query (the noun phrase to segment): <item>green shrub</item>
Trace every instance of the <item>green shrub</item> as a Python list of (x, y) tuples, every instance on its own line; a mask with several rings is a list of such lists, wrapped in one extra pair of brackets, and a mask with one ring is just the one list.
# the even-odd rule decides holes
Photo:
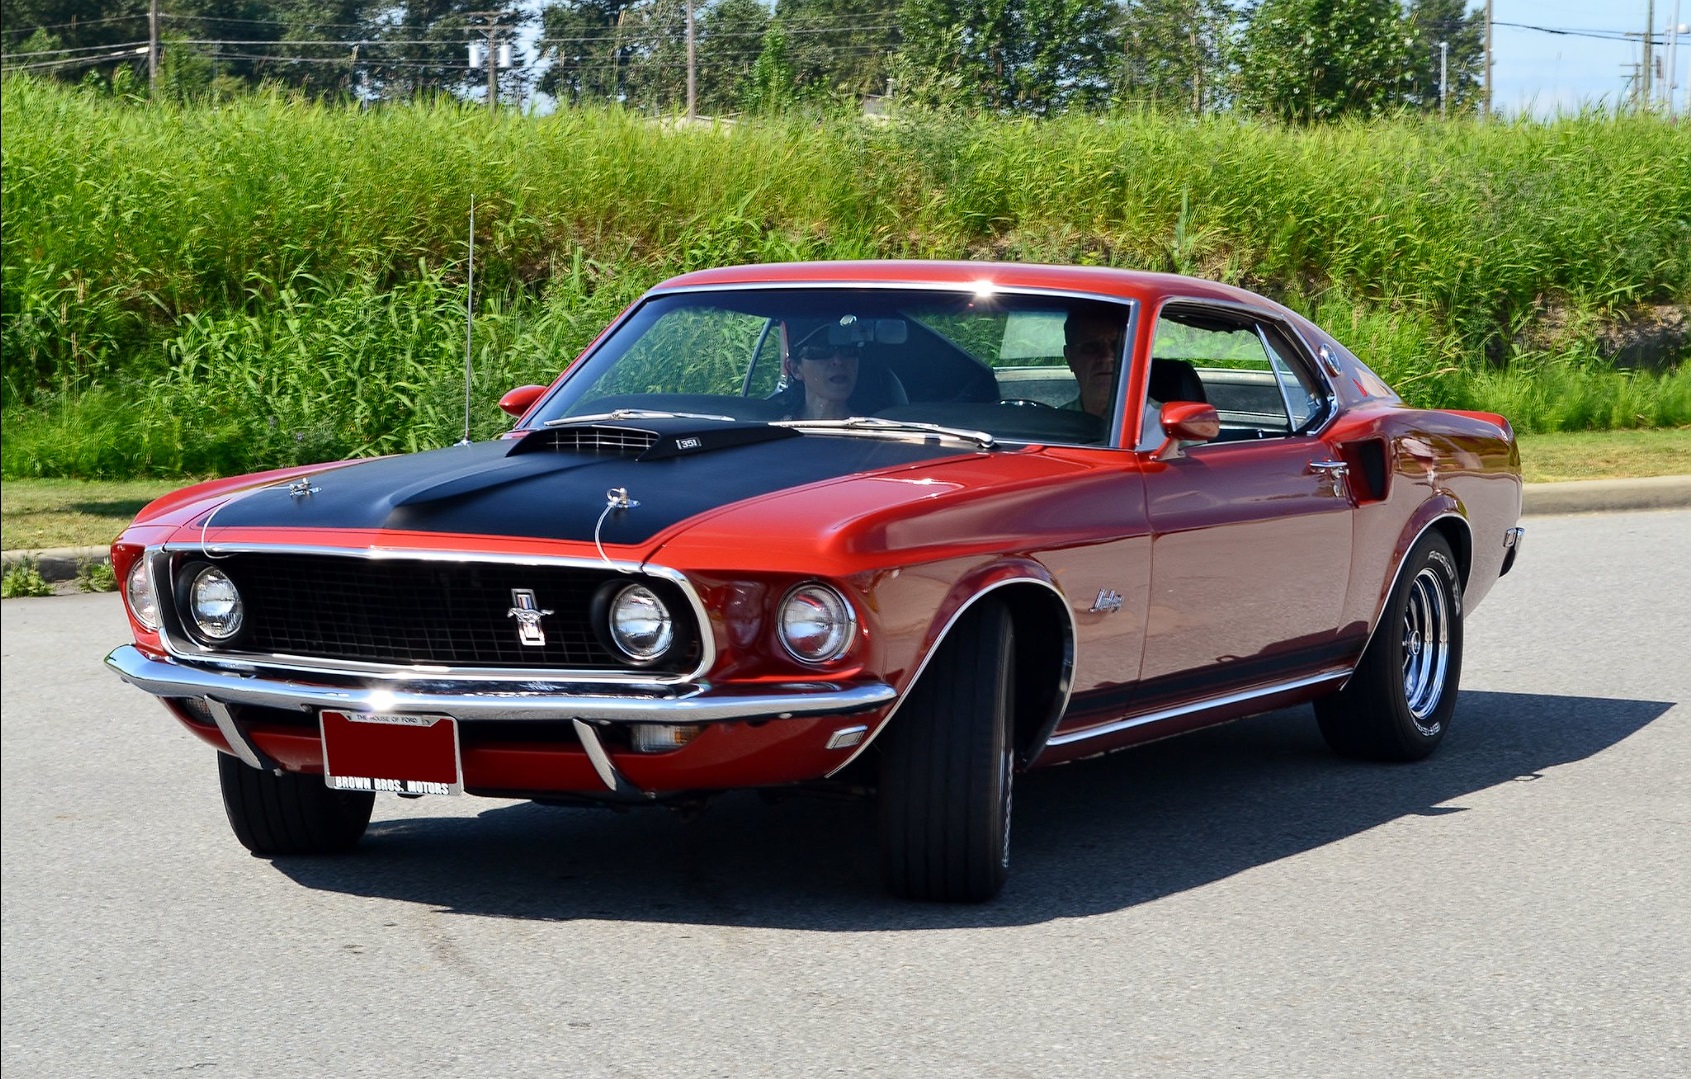
[(31, 560), (18, 560), (6, 564), (0, 576), (0, 598), (34, 597), (52, 595), (54, 587), (42, 577), (36, 564)]
[(107, 561), (89, 561), (78, 566), (76, 584), (79, 590), (83, 592), (105, 593), (115, 591), (117, 586), (114, 567)]

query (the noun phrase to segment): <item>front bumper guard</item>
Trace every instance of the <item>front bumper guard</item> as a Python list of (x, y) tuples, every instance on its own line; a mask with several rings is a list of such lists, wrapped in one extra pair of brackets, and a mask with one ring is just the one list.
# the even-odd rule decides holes
[(852, 715), (892, 704), (898, 693), (890, 685), (876, 681), (845, 684), (825, 681), (781, 683), (723, 691), (704, 683), (657, 685), (602, 684), (538, 679), (517, 681), (410, 680), (375, 686), (351, 683), (339, 685), (293, 680), (264, 670), (242, 671), (203, 667), (148, 655), (132, 645), (123, 645), (110, 652), (105, 663), (123, 680), (157, 697), (202, 697), (224, 702), (290, 710), (446, 714), (463, 721), (562, 721), (702, 724), (735, 720), (784, 719), (802, 716)]

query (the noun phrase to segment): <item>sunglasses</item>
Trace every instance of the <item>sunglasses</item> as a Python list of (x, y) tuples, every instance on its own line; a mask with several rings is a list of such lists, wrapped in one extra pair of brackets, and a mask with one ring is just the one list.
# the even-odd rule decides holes
[(858, 355), (857, 349), (849, 346), (813, 345), (801, 347), (798, 351), (798, 359), (808, 361), (825, 361), (838, 357), (844, 359), (856, 359)]

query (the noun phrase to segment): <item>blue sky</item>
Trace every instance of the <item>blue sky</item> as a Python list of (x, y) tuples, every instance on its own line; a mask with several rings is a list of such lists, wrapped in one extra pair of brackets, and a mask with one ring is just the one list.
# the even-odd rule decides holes
[[(1584, 104), (1618, 104), (1627, 78), (1639, 58), (1639, 40), (1604, 40), (1495, 25), (1493, 29), (1494, 72), (1494, 107), (1508, 113), (1527, 111), (1540, 115), (1576, 110)], [(1643, 33), (1648, 0), (1493, 0), (1493, 23), (1516, 23), (1556, 29), (1588, 30), (1601, 34)], [(1676, 109), (1684, 112), (1688, 65), (1691, 61), (1691, 37), (1682, 37), (1678, 48)], [(1674, 16), (1675, 0), (1655, 0), (1655, 30), (1665, 35)], [(1679, 23), (1691, 23), (1691, 0), (1679, 0)], [(1471, 0), (1470, 9), (1483, 10), (1483, 0)], [(1661, 56), (1662, 68), (1667, 68), (1667, 55)]]

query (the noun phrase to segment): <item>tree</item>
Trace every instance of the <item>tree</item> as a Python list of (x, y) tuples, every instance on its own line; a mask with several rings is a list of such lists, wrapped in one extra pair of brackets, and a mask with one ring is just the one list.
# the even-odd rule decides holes
[[(276, 82), (320, 97), (353, 94), (390, 97), (442, 90), (465, 91), (481, 84), (481, 73), (467, 70), (465, 48), (475, 35), (468, 12), (488, 7), (484, 0), (408, 0), (397, 4), (380, 0), (171, 0), (161, 12), (160, 27), (163, 50), (161, 73), (172, 96), (193, 96), (193, 84), (232, 79), (248, 85)], [(81, 80), (88, 71), (136, 70), (144, 79), (147, 61), (133, 51), (148, 40), (147, 0), (15, 0), (4, 7), (5, 27), (0, 37), (10, 66), (52, 62), (55, 66), (30, 69), (70, 80)], [(120, 46), (130, 51), (130, 59), (88, 61)], [(21, 56), (45, 48), (85, 50), (42, 57)], [(505, 25), (516, 26), (528, 17), (510, 9)]]
[(742, 102), (743, 107), (749, 111), (765, 113), (777, 112), (791, 105), (796, 99), (796, 81), (787, 53), (785, 30), (780, 18), (772, 20), (761, 41), (759, 54), (754, 63)]
[(1106, 95), (1116, 47), (1110, 0), (907, 0), (901, 15), (901, 68), (918, 76), (908, 95), (931, 104), (1009, 112), (1051, 113), (1066, 107), (1099, 104)]
[(754, 93), (754, 68), (761, 55), (766, 36), (771, 26), (771, 16), (760, 0), (717, 0), (697, 20), (698, 104), (703, 113), (717, 115), (738, 111)]
[(1409, 27), (1397, 0), (1262, 0), (1249, 14), (1237, 47), (1238, 102), (1248, 109), (1291, 122), (1312, 123), (1354, 114), (1375, 115), (1406, 103), (1411, 80), (1408, 56)]
[(1410, 102), (1431, 113), (1440, 109), (1439, 78), (1439, 44), (1442, 40), (1447, 48), (1445, 60), (1447, 75), (1448, 108), (1451, 113), (1477, 111), (1483, 94), (1484, 46), (1484, 10), (1466, 11), (1467, 0), (1411, 0), (1406, 20), (1414, 43), (1410, 46), (1412, 78), (1407, 92)]
[(562, 103), (579, 104), (590, 99), (621, 100), (626, 69), (638, 50), (632, 27), (627, 25), (635, 0), (572, 0), (542, 9), (542, 36), (538, 44), (541, 54), (552, 62), (538, 87)]
[(625, 30), (631, 34), (632, 52), (624, 70), (623, 101), (633, 107), (650, 112), (675, 112), (685, 108), (687, 72), (685, 0), (636, 0), (625, 20)]
[(1117, 99), (1162, 110), (1198, 113), (1216, 107), (1224, 98), (1230, 42), (1236, 15), (1226, 0), (1126, 0), (1122, 10), (1122, 36), (1123, 59), (1117, 86)]
[(784, 28), (786, 49), (798, 94), (813, 100), (841, 99), (855, 102), (865, 95), (885, 92), (888, 61), (901, 40), (896, 0), (777, 0), (775, 11)]

